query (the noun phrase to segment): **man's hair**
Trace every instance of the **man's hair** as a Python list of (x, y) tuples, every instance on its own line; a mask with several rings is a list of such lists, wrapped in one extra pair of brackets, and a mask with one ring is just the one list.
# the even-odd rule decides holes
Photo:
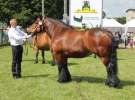
[(14, 18), (10, 20), (10, 25), (15, 22), (16, 22), (18, 21)]

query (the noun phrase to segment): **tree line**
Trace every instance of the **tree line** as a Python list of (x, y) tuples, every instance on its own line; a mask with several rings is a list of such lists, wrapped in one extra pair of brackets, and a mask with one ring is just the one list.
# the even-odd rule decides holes
[[(19, 22), (20, 25), (25, 26), (32, 23), (35, 18), (42, 15), (42, 0), (0, 0), (0, 21), (8, 23), (11, 18), (16, 18)], [(44, 0), (45, 8), (45, 15), (49, 17), (60, 19), (62, 19), (63, 15), (63, 5), (64, 1), (62, 0)]]
[[(0, 0), (0, 21), (8, 23), (11, 18), (16, 18), (19, 22), (20, 25), (26, 27), (26, 25), (28, 25), (32, 23), (35, 18), (42, 15), (42, 0)], [(45, 14), (46, 16), (58, 19), (62, 19), (63, 18), (63, 14), (64, 10), (63, 11), (64, 0), (44, 0), (45, 10)], [(126, 18), (124, 17), (119, 17), (114, 19), (118, 20), (117, 21), (123, 24), (126, 22)], [(106, 16), (105, 12), (103, 12), (104, 17)], [(68, 1), (68, 6), (69, 4), (69, 0)], [(68, 11), (68, 16), (69, 14), (69, 10)], [(69, 9), (69, 5), (68, 8)]]

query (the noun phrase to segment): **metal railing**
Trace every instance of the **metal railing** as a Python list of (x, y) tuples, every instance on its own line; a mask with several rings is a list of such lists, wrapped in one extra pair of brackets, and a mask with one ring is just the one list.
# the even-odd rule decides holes
[(1, 22), (0, 23), (0, 46), (9, 44), (8, 41), (8, 37), (6, 29), (5, 30), (6, 24)]
[(4, 30), (6, 29), (0, 29), (0, 46), (8, 44), (8, 36), (6, 32)]

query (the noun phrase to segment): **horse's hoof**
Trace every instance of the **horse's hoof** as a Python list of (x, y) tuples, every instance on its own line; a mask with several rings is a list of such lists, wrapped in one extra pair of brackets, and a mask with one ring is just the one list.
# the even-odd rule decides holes
[(56, 64), (53, 60), (51, 63), (52, 66), (56, 65)]
[(39, 61), (35, 61), (34, 64), (37, 64), (38, 62)]
[(47, 62), (43, 61), (42, 60), (42, 64), (45, 64)]
[(58, 80), (59, 83), (66, 83), (71, 81), (72, 80), (70, 76), (69, 76), (65, 78), (64, 77), (60, 77)]
[(60, 83), (66, 83), (71, 82), (71, 79), (67, 80), (62, 80), (58, 79), (57, 81)]
[(105, 85), (108, 85), (109, 87), (120, 88), (121, 88), (120, 83), (120, 81), (118, 80), (113, 81), (115, 80), (111, 80), (107, 79), (105, 82)]

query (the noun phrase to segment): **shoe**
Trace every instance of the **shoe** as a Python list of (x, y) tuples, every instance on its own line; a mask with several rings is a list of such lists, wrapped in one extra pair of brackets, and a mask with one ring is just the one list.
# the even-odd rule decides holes
[(15, 79), (17, 79), (21, 78), (21, 74), (16, 74), (18, 75), (13, 75), (14, 80)]
[(21, 74), (16, 75), (20, 78), (22, 77)]

